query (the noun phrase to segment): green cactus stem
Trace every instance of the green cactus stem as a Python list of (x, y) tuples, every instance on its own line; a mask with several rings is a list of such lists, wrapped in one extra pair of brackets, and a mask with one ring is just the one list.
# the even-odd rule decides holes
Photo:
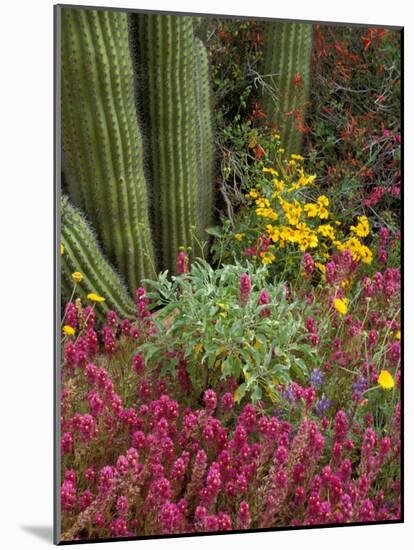
[(149, 222), (147, 188), (144, 174), (142, 141), (136, 112), (134, 78), (129, 43), (127, 14), (113, 11), (68, 8), (63, 7), (61, 11), (62, 24), (61, 43), (62, 77), (62, 129), (63, 169), (68, 192), (74, 204), (83, 210), (95, 228), (106, 254), (133, 291), (140, 285), (141, 279), (153, 276), (155, 272)]
[(261, 69), (261, 73), (266, 85), (263, 91), (262, 107), (281, 136), (282, 145), (288, 153), (298, 153), (301, 147), (302, 133), (299, 126), (303, 121), (309, 92), (310, 70), (310, 61), (312, 38), (312, 25), (303, 23), (289, 23), (267, 22), (263, 24), (263, 59)]
[(93, 232), (88, 223), (78, 209), (72, 206), (66, 196), (61, 199), (61, 243), (65, 249), (61, 257), (61, 277), (62, 295), (69, 300), (73, 288), (72, 273), (77, 271), (83, 274), (83, 279), (76, 287), (76, 296), (82, 299), (83, 303), (87, 303), (87, 296), (90, 292), (104, 297), (105, 301), (98, 304), (96, 310), (98, 314), (104, 314), (110, 309), (116, 310), (120, 316), (132, 319), (136, 316), (136, 309), (133, 301), (115, 271), (104, 257)]
[(211, 123), (206, 120), (208, 116), (208, 85), (207, 68), (199, 46), (195, 49), (192, 18), (185, 16), (134, 14), (131, 18), (131, 34), (135, 52), (140, 85), (139, 105), (142, 110), (146, 128), (147, 145), (151, 191), (154, 240), (162, 269), (175, 270), (176, 259), (180, 246), (192, 247), (192, 258), (200, 253), (199, 243), (204, 237), (203, 229), (208, 220), (207, 212), (211, 211), (211, 177), (207, 165), (211, 160), (210, 146), (211, 136)]
[[(196, 75), (194, 80), (197, 115), (195, 121), (196, 125), (197, 137), (196, 141), (197, 147), (197, 163), (199, 171), (199, 209), (202, 231), (213, 223), (213, 188), (212, 183), (214, 175), (214, 147), (212, 121), (212, 101), (210, 92), (209, 77), (209, 67), (207, 51), (204, 45), (200, 39), (196, 38), (194, 51), (195, 57), (195, 67)], [(201, 238), (205, 238), (204, 233)]]

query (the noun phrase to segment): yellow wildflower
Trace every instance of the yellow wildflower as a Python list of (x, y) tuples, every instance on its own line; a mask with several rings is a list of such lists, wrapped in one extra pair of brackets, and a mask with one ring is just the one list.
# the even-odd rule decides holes
[(278, 172), (273, 168), (272, 167), (268, 168), (269, 167), (265, 167), (262, 169), (263, 173), (269, 173), (275, 176), (278, 176)]
[(372, 261), (372, 253), (370, 249), (366, 246), (361, 243), (358, 238), (354, 237), (350, 237), (343, 243), (338, 245), (335, 243), (339, 250), (343, 252), (346, 248), (352, 253), (353, 259), (359, 261), (360, 259), (363, 263), (370, 264)]
[(256, 214), (259, 216), (271, 219), (273, 221), (277, 219), (277, 214), (272, 208), (268, 208), (258, 207), (260, 208), (256, 208)]
[(318, 244), (318, 239), (315, 233), (314, 232), (310, 232), (310, 233), (303, 235), (300, 239), (299, 243), (299, 247), (301, 251), (305, 251), (309, 248), (316, 248)]
[(318, 205), (313, 203), (309, 203), (304, 205), (304, 211), (306, 212), (307, 216), (311, 218), (316, 217), (318, 216), (319, 210)]
[(362, 262), (366, 264), (371, 264), (372, 262), (373, 256), (371, 251), (367, 246), (363, 245), (362, 245), (359, 250), (359, 254)]
[(273, 227), (272, 225), (268, 224), (266, 227), (268, 233), (270, 238), (274, 243), (278, 241), (280, 236), (280, 231), (278, 227)]
[(87, 295), (87, 298), (92, 301), (97, 302), (104, 302), (105, 300), (105, 298), (94, 293), (91, 293)]
[(319, 210), (319, 211), (318, 215), (320, 219), (327, 219), (329, 215), (329, 213), (326, 207), (329, 205), (329, 201), (327, 197), (323, 195), (317, 199)]
[(319, 262), (315, 262), (315, 266), (320, 272), (324, 274), (326, 270), (326, 266), (323, 264)]
[(253, 189), (245, 196), (248, 198), (256, 199), (257, 198), (260, 196), (258, 191), (254, 189)]
[(293, 242), (294, 236), (294, 234), (292, 228), (285, 226), (281, 226), (280, 229), (279, 245), (282, 249), (285, 246), (286, 242)]
[(273, 181), (275, 187), (275, 191), (272, 198), (274, 198), (278, 196), (283, 190), (284, 189), (284, 185), (283, 181), (279, 180), (275, 178)]
[(73, 274), (72, 272), (72, 279), (75, 284), (77, 284), (81, 282), (83, 278), (83, 277), (82, 273), (78, 272), (74, 272)]
[(263, 265), (268, 265), (273, 263), (276, 259), (275, 255), (271, 252), (267, 251), (261, 254), (261, 258)]
[(245, 233), (236, 233), (234, 236), (236, 240), (240, 241), (245, 237)]
[(348, 312), (348, 308), (347, 305), (348, 301), (347, 299), (343, 299), (335, 298), (333, 301), (335, 309), (342, 315), (344, 315)]
[(394, 334), (394, 338), (397, 340), (400, 340), (401, 338), (401, 333), (399, 329), (398, 332), (397, 330)]
[(70, 336), (71, 336), (75, 334), (75, 330), (72, 326), (68, 325), (64, 325), (63, 330), (64, 334)]
[(391, 389), (395, 386), (395, 382), (391, 374), (386, 370), (381, 370), (380, 374), (378, 378), (378, 384), (384, 389)]
[(332, 241), (335, 240), (335, 235), (333, 227), (329, 224), (323, 224), (319, 226), (317, 230), (323, 237), (327, 237), (331, 239)]
[(360, 237), (366, 237), (369, 233), (370, 229), (368, 220), (366, 216), (359, 216), (358, 219), (358, 223), (356, 226), (352, 226), (351, 225), (350, 230)]
[(293, 204), (286, 201), (281, 197), (279, 197), (279, 202), (287, 218), (290, 225), (294, 226), (298, 224), (302, 213), (302, 208), (296, 199)]
[(256, 199), (256, 205), (261, 208), (265, 208), (270, 206), (270, 204), (269, 200), (263, 197), (259, 197), (261, 198)]
[(300, 155), (296, 154), (291, 154), (291, 158), (295, 160), (303, 161), (304, 159), (305, 158)]
[(298, 189), (314, 183), (315, 179), (316, 179), (316, 175), (307, 176), (304, 172), (302, 166), (299, 170), (299, 178), (297, 183), (292, 184), (290, 188), (289, 187), (289, 192), (291, 192)]
[(60, 247), (60, 254), (63, 255), (65, 250), (64, 246), (61, 242)]

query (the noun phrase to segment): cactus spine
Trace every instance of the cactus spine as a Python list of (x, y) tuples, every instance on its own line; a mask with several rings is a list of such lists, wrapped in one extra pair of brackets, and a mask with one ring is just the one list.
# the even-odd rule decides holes
[(144, 175), (142, 143), (135, 106), (135, 95), (133, 71), (128, 39), (128, 22), (126, 14), (117, 12), (62, 8), (62, 35), (61, 48), (62, 70), (62, 134), (63, 168), (69, 194), (75, 204), (85, 212), (95, 227), (107, 255), (127, 282), (131, 292), (139, 285), (142, 278), (154, 276), (153, 252), (149, 226), (147, 189)]
[(78, 271), (82, 273), (83, 279), (81, 283), (77, 285), (76, 294), (86, 302), (88, 293), (95, 293), (105, 297), (105, 302), (100, 303), (96, 312), (105, 313), (110, 309), (116, 310), (122, 317), (135, 318), (135, 305), (114, 270), (103, 256), (94, 234), (82, 214), (64, 197), (61, 202), (61, 242), (64, 247), (64, 252), (61, 258), (61, 278), (62, 292), (67, 300), (70, 296), (73, 288), (72, 273)]
[[(152, 197), (152, 206), (154, 237), (162, 268), (174, 270), (179, 246), (191, 246), (195, 255), (199, 252), (198, 241), (203, 238), (203, 229), (208, 217), (205, 212), (212, 210), (211, 197), (212, 182), (207, 168), (199, 165), (200, 155), (204, 153), (203, 165), (209, 161), (207, 141), (211, 139), (211, 127), (206, 126), (206, 115), (207, 71), (198, 47), (198, 54), (194, 52), (195, 43), (192, 18), (184, 16), (154, 15), (131, 15), (131, 30), (136, 49), (138, 72), (141, 85), (141, 103), (147, 127), (148, 150)], [(203, 102), (203, 106), (197, 103), (197, 94)]]
[(276, 90), (276, 94), (272, 93), (267, 87), (264, 89), (263, 108), (279, 131), (282, 143), (288, 153), (294, 153), (299, 151), (301, 144), (301, 133), (298, 128), (298, 121), (295, 114), (303, 119), (309, 91), (311, 46), (312, 42), (312, 24), (265, 22), (264, 26), (263, 59), (261, 72), (266, 83)]

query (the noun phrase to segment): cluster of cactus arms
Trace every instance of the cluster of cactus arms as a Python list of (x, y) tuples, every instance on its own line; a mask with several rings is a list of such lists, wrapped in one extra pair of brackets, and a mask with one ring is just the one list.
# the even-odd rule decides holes
[[(112, 285), (113, 300), (119, 311), (130, 312), (126, 293), (108, 262), (112, 264), (132, 294), (145, 278), (152, 278), (160, 270), (174, 271), (180, 246), (191, 247), (193, 257), (199, 255), (201, 243), (206, 239), (205, 229), (213, 222), (214, 145), (208, 55), (200, 36), (200, 22), (194, 17), (152, 14), (130, 14), (114, 11), (71, 8), (61, 9), (62, 166), (65, 191), (73, 204), (95, 228), (98, 245), (89, 230), (90, 254), (75, 254), (75, 247), (68, 242), (68, 260), (81, 272), (91, 270), (90, 281), (100, 284), (92, 275), (93, 266), (104, 266)], [(264, 92), (263, 107), (281, 134), (287, 151), (298, 151), (301, 137), (295, 117), (285, 113), (304, 113), (308, 93), (311, 40), (311, 24), (264, 23), (264, 45), (262, 73), (278, 94)], [(79, 213), (67, 217), (64, 229), (74, 240), (75, 228), (71, 235), (67, 224), (78, 222), (87, 227)], [(100, 254), (105, 254), (91, 263), (91, 253)]]
[(312, 24), (307, 24), (272, 22), (264, 22), (263, 27), (263, 56), (261, 72), (266, 85), (263, 91), (262, 107), (272, 123), (276, 126), (281, 136), (281, 140), (287, 153), (297, 153), (301, 146), (301, 133), (298, 127), (298, 121), (303, 119), (308, 99), (310, 76), (310, 63), (312, 40)]
[(204, 45), (195, 37), (192, 17), (141, 14), (131, 15), (114, 11), (62, 8), (61, 13), (62, 121), (62, 165), (66, 190), (75, 206), (82, 210), (95, 228), (105, 254), (133, 293), (143, 279), (153, 277), (161, 268), (173, 271), (180, 246), (191, 247), (195, 256), (200, 252), (199, 243), (205, 238), (204, 229), (212, 222), (213, 142), (207, 54)]
[(75, 205), (82, 209), (96, 229), (104, 250), (132, 291), (136, 289), (142, 278), (155, 275), (152, 240), (149, 224), (147, 186), (144, 174), (142, 140), (135, 105), (135, 87), (132, 63), (129, 47), (127, 14), (116, 12), (63, 8), (62, 13), (61, 65), (62, 69), (62, 161), (65, 180), (69, 194)]
[(82, 282), (78, 285), (77, 296), (82, 298), (87, 302), (86, 298), (89, 293), (95, 293), (105, 297), (105, 301), (96, 310), (98, 314), (105, 314), (110, 308), (127, 318), (133, 318), (136, 312), (135, 305), (128, 292), (114, 269), (105, 258), (99, 246), (93, 231), (88, 224), (81, 212), (71, 204), (67, 197), (63, 197), (61, 201), (61, 243), (63, 247), (63, 253), (61, 257), (61, 279), (62, 293), (66, 298), (70, 298), (73, 288), (72, 273), (79, 271), (83, 274)]

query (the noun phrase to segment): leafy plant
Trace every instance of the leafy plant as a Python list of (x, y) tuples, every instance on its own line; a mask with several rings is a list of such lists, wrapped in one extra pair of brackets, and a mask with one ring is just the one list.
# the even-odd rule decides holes
[[(169, 279), (166, 273), (161, 274), (157, 282), (147, 281), (152, 290), (148, 294), (156, 306), (163, 306), (156, 319), (159, 323), (171, 316), (167, 330), (160, 330), (159, 335), (139, 348), (149, 363), (158, 366), (160, 360), (162, 367), (161, 373), (172, 372), (177, 364), (177, 356), (183, 356), (194, 387), (201, 391), (230, 376), (241, 382), (234, 397), (239, 402), (247, 393), (254, 402), (268, 397), (273, 402), (279, 398), (278, 384), (289, 384), (292, 378), (304, 381), (310, 369), (318, 364), (318, 359), (314, 351), (308, 343), (302, 320), (308, 308), (306, 304), (286, 299), (284, 284), (270, 285), (266, 283), (265, 268), (254, 270), (252, 266), (230, 265), (214, 270), (205, 261), (197, 260), (191, 267), (191, 272)], [(240, 280), (244, 275), (251, 281), (251, 289), (246, 300), (240, 301)], [(178, 352), (172, 359), (168, 359), (171, 351)]]

